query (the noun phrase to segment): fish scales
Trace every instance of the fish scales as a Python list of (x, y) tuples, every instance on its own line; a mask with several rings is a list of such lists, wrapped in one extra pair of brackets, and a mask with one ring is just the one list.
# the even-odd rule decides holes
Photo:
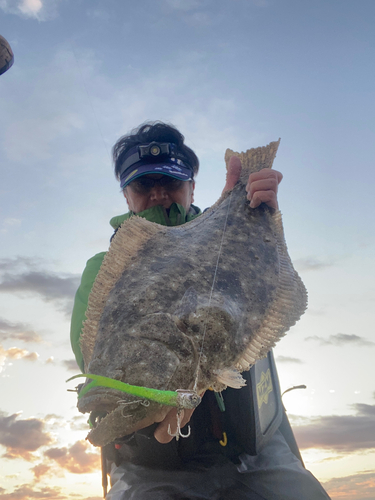
[[(284, 237), (280, 212), (263, 204), (256, 209), (250, 209), (245, 189), (249, 173), (271, 165), (278, 147), (277, 143), (243, 153), (226, 152), (226, 161), (233, 153), (241, 158), (243, 169), (240, 180), (231, 192), (225, 193), (213, 207), (192, 222), (176, 227), (166, 227), (151, 223), (139, 217), (132, 217), (121, 226), (115, 237), (94, 285), (81, 341), (86, 372), (110, 377), (130, 384), (164, 390), (192, 389), (197, 376), (197, 391), (203, 391), (211, 386), (220, 390), (231, 384), (230, 372), (246, 370), (267, 353), (303, 313), (306, 307), (306, 291), (289, 258)], [(111, 389), (96, 387), (79, 400), (79, 411), (103, 411), (110, 412), (88, 436), (93, 444), (101, 446), (133, 431), (164, 416), (167, 409), (152, 401), (147, 407), (130, 396)]]

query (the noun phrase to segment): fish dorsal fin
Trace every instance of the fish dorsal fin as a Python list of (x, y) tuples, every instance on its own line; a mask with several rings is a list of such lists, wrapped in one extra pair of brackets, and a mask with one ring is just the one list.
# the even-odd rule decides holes
[[(307, 300), (307, 294), (304, 286), (300, 278), (294, 269), (288, 253), (284, 235), (281, 213), (276, 209), (272, 215), (279, 256), (279, 276), (277, 292), (273, 304), (264, 316), (262, 324), (249, 345), (237, 360), (236, 368), (240, 372), (247, 370), (259, 359), (265, 356), (280, 338), (279, 332), (282, 324), (289, 324), (289, 328), (297, 321), (306, 308)], [(242, 168), (240, 180), (246, 185), (250, 174), (266, 168), (271, 168), (280, 143), (280, 139), (263, 147), (253, 148), (240, 153), (227, 149), (225, 153), (225, 160), (228, 169), (230, 157), (237, 156), (241, 161)]]
[(91, 359), (97, 335), (100, 319), (110, 292), (122, 274), (125, 268), (130, 265), (131, 260), (152, 236), (161, 231), (165, 231), (165, 226), (150, 222), (143, 218), (137, 216), (133, 216), (122, 224), (113, 239), (110, 247), (104, 259), (89, 296), (88, 307), (86, 313), (86, 320), (84, 323), (80, 343), (86, 371)]
[(284, 330), (284, 335), (288, 329), (295, 324), (306, 309), (307, 305), (307, 292), (301, 279), (295, 270), (289, 256), (283, 230), (282, 217), (279, 210), (275, 210), (272, 216), (277, 244), (279, 259), (279, 270), (277, 291), (272, 306), (267, 310), (259, 329), (251, 340), (251, 342), (242, 354), (238, 358), (236, 366), (237, 370), (241, 372), (250, 368), (257, 360), (266, 356), (268, 351), (274, 347), (277, 341), (281, 338), (280, 331), (284, 325), (289, 325)]

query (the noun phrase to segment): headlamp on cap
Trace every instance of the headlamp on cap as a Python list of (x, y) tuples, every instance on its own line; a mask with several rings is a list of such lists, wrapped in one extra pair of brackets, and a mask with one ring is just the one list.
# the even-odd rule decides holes
[(170, 156), (171, 150), (171, 143), (157, 143), (155, 141), (147, 145), (139, 145), (139, 154), (140, 158), (158, 158), (164, 155)]
[(177, 152), (177, 146), (173, 143), (160, 143), (154, 141), (148, 144), (138, 145), (132, 148), (128, 151), (120, 168), (120, 176), (121, 188), (125, 187), (133, 180), (143, 175), (154, 173), (159, 173), (164, 175), (168, 175), (177, 179), (186, 181), (194, 179), (194, 171), (183, 154)]

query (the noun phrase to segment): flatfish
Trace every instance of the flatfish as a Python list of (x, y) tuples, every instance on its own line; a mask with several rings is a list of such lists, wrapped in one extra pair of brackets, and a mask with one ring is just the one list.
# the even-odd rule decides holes
[[(220, 392), (228, 386), (241, 387), (241, 372), (247, 370), (267, 353), (306, 310), (306, 289), (293, 267), (287, 251), (280, 212), (263, 204), (255, 209), (250, 209), (245, 189), (249, 174), (272, 165), (279, 144), (278, 140), (266, 146), (239, 153), (227, 150), (226, 163), (233, 154), (241, 158), (242, 170), (240, 179), (232, 191), (224, 193), (216, 203), (201, 216), (189, 223), (175, 227), (165, 227), (135, 216), (124, 222), (114, 238), (92, 289), (81, 341), (86, 373), (104, 376), (133, 385), (162, 390), (194, 389), (199, 393), (210, 387)], [(104, 387), (96, 387), (89, 390), (78, 402), (79, 411), (101, 415), (87, 438), (95, 445), (101, 446), (162, 418), (170, 408)]]

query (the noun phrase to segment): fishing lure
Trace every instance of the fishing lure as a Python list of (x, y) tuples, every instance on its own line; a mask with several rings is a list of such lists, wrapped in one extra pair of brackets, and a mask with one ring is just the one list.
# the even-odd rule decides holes
[(93, 380), (79, 392), (78, 397), (79, 399), (83, 396), (91, 389), (95, 387), (106, 387), (110, 388), (145, 399), (169, 406), (176, 407), (180, 409), (193, 409), (197, 407), (201, 401), (201, 397), (194, 391), (181, 389), (177, 389), (176, 391), (170, 391), (160, 390), (138, 386), (131, 385), (111, 378), (94, 374), (79, 374), (68, 379), (67, 382), (77, 378), (83, 377)]

